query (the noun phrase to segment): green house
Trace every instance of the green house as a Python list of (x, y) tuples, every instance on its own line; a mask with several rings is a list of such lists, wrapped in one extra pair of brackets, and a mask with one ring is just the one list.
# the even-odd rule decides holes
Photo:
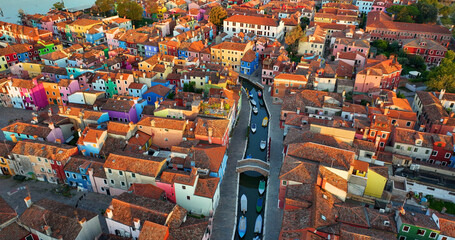
[(411, 212), (406, 212), (403, 214), (398, 211), (397, 210), (395, 219), (397, 224), (398, 238), (400, 240), (425, 240), (438, 239), (440, 231), (438, 226), (430, 216), (424, 214)]
[(106, 88), (105, 93), (106, 91), (106, 97), (110, 98), (118, 94), (117, 86), (114, 78), (113, 82), (110, 77), (106, 82), (105, 84)]

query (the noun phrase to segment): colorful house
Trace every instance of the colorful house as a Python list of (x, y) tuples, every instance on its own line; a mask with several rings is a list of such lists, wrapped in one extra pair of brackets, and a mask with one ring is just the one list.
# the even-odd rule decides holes
[(107, 137), (107, 130), (100, 130), (87, 127), (82, 131), (84, 132), (79, 132), (79, 138), (77, 142), (77, 145), (80, 152), (85, 156), (98, 157), (101, 149)]
[(68, 104), (68, 96), (80, 90), (79, 85), (77, 80), (73, 79), (62, 79), (58, 84), (58, 86), (61, 98), (61, 103), (64, 105)]
[(437, 239), (439, 235), (440, 231), (438, 227), (431, 217), (427, 215), (421, 213), (404, 211), (401, 212), (397, 210), (396, 213), (395, 218), (397, 225), (398, 235), (398, 239), (417, 239), (421, 240), (426, 239)]
[(251, 50), (248, 50), (242, 58), (241, 61), (241, 68), (240, 73), (244, 74), (249, 75), (253, 74), (258, 67), (259, 65), (259, 53), (256, 52), (250, 49)]
[(113, 97), (115, 98), (111, 98), (101, 107), (101, 111), (107, 112), (109, 113), (109, 117), (111, 121), (120, 121), (137, 123), (138, 121), (138, 117), (136, 109), (137, 100), (124, 99), (119, 97)]
[(46, 94), (48, 101), (49, 102), (47, 103), (56, 105), (58, 104), (62, 104), (60, 92), (58, 87), (58, 83), (50, 81), (44, 81), (42, 82), (45, 92), (46, 90)]
[(16, 108), (22, 108), (30, 110), (38, 110), (47, 107), (48, 103), (45, 91), (42, 82), (38, 82), (36, 78), (31, 80), (19, 79), (13, 78), (11, 83), (7, 87), (9, 94), (13, 102), (13, 106)]
[(92, 191), (92, 184), (90, 181), (89, 171), (91, 163), (91, 158), (77, 155), (69, 158), (69, 159), (64, 168), (66, 178), (66, 182), (69, 186), (73, 187), (77, 187), (78, 191)]
[(2, 142), (4, 143), (0, 143), (0, 174), (5, 175), (15, 175), (14, 167), (13, 162), (12, 155), (10, 154), (16, 143), (12, 142)]
[(183, 140), (183, 136), (187, 125), (188, 124), (186, 120), (180, 120), (168, 118), (154, 117), (143, 117), (138, 123), (138, 130), (142, 131), (147, 134), (152, 136), (152, 144), (161, 148), (169, 149), (173, 146), (180, 144)]
[(149, 88), (142, 96), (143, 99), (147, 100), (147, 103), (150, 104), (154, 104), (158, 99), (162, 99), (167, 98), (171, 91), (171, 89), (160, 84), (158, 84)]
[(230, 121), (226, 119), (218, 119), (198, 118), (196, 123), (195, 132), (195, 138), (200, 140), (207, 141), (211, 144), (213, 143), (218, 144), (225, 146), (229, 144), (229, 136), (230, 130), (229, 125)]
[(128, 95), (135, 97), (137, 97), (142, 98), (143, 94), (147, 91), (147, 85), (140, 83), (132, 82), (128, 87)]

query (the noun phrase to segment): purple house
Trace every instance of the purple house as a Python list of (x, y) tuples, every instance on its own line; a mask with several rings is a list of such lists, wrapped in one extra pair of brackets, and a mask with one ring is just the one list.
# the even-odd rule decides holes
[(190, 9), (188, 13), (189, 16), (193, 17), (196, 21), (200, 21), (203, 17), (203, 14), (201, 13), (199, 9), (195, 8), (191, 9)]
[(78, 80), (72, 79), (62, 79), (58, 84), (59, 90), (61, 95), (61, 99), (64, 106), (65, 105), (68, 103), (68, 96), (75, 92), (80, 90), (80, 86), (79, 85)]
[(33, 80), (17, 79), (13, 79), (9, 91), (9, 95), (13, 102), (14, 107), (19, 108), (23, 108), (29, 110), (38, 110), (46, 107), (48, 104), (46, 93), (43, 85), (40, 81), (39, 83), (35, 77)]
[(119, 96), (114, 96), (114, 98), (110, 98), (101, 108), (101, 111), (108, 112), (110, 121), (131, 122), (136, 123), (138, 122), (138, 118), (136, 110), (136, 106), (137, 100), (132, 100), (131, 98)]

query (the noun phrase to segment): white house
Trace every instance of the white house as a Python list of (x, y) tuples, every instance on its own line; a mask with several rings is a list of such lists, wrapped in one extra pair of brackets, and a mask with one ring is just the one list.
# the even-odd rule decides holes
[(374, 1), (375, 0), (357, 0), (355, 4), (355, 5), (359, 7), (359, 11), (360, 13), (364, 13), (368, 14), (372, 9), (372, 8)]
[(284, 22), (280, 20), (272, 18), (264, 17), (251, 16), (241, 15), (234, 15), (224, 20), (223, 24), (223, 28), (224, 32), (228, 34), (228, 36), (232, 36), (237, 33), (243, 32), (244, 33), (252, 32), (258, 36), (262, 36), (267, 37), (273, 39), (282, 40), (285, 33), (284, 30)]

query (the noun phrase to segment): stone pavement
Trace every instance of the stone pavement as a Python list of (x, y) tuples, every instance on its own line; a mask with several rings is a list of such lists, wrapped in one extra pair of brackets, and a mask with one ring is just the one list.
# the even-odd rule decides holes
[(271, 118), (269, 124), (271, 124), (269, 135), (271, 138), (271, 145), (269, 162), (270, 166), (269, 184), (267, 187), (267, 207), (265, 210), (265, 225), (264, 240), (270, 240), (279, 239), (279, 235), (281, 228), (283, 211), (278, 206), (279, 182), (279, 175), (283, 159), (283, 131), (279, 126), (279, 118), (281, 110), (281, 105), (272, 104), (272, 98), (269, 91), (270, 86), (265, 86), (264, 91), (264, 95)]
[[(44, 198), (53, 200), (75, 207), (77, 203), (78, 208), (88, 210), (98, 214), (104, 213), (104, 211), (110, 204), (112, 197), (105, 195), (92, 192), (78, 192), (72, 189), (70, 193), (75, 194), (71, 197), (66, 197), (59, 194), (55, 193), (54, 189), (58, 187), (59, 185), (34, 180), (30, 180), (23, 182), (15, 181), (12, 177), (7, 179), (0, 179), (0, 196), (5, 199), (7, 203), (20, 215), (27, 209), (24, 200), (28, 193), (26, 189), (20, 190), (9, 196), (7, 192), (17, 189), (17, 188), (27, 186), (30, 192), (32, 202), (36, 202)], [(103, 226), (103, 232), (108, 232), (104, 219), (104, 217), (100, 217), (102, 228)]]
[(243, 154), (246, 142), (246, 130), (248, 127), (248, 122), (250, 110), (250, 105), (248, 99), (242, 91), (242, 106), (238, 121), (229, 144), (228, 155), (228, 160), (225, 173), (221, 185), (220, 200), (214, 216), (213, 228), (211, 238), (215, 240), (225, 240), (232, 239), (235, 226), (235, 215), (237, 211), (236, 207), (238, 188), (237, 190), (238, 180), (238, 174), (236, 171), (237, 161), (243, 159)]

